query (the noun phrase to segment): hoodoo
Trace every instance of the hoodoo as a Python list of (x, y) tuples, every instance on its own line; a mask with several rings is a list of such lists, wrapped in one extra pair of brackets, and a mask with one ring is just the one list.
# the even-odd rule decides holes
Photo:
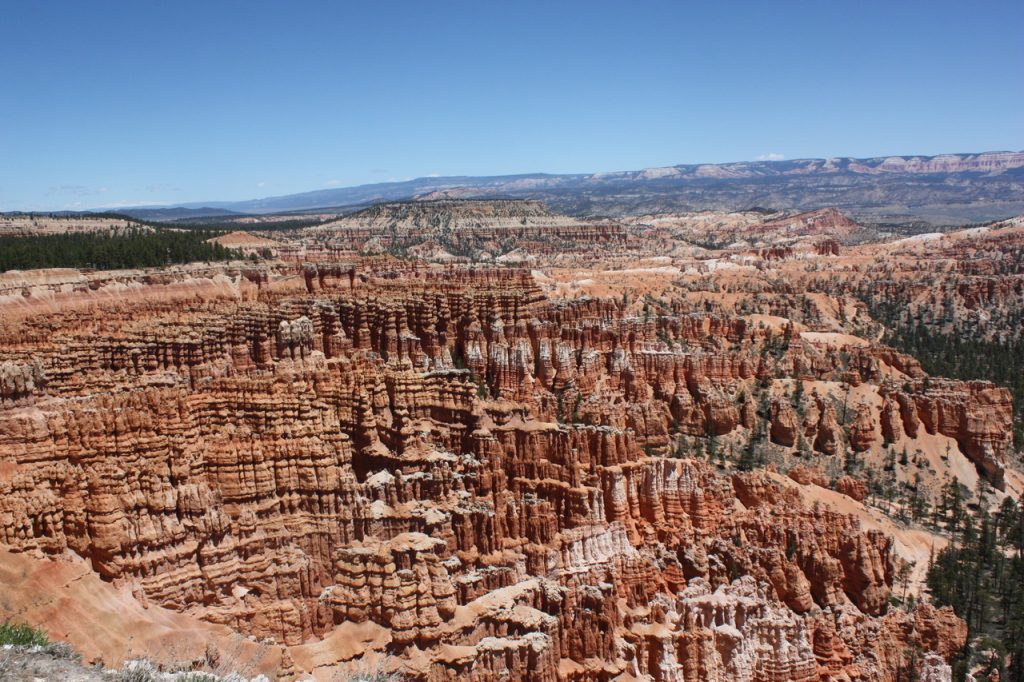
[[(411, 680), (782, 680), (899, 679), (910, 668), (929, 679), (945, 679), (967, 636), (964, 623), (921, 590), (930, 552), (946, 543), (938, 527), (913, 524), (915, 499), (940, 496), (948, 479), (1012, 490), (1021, 480), (1011, 465), (1013, 408), (1010, 391), (989, 383), (929, 377), (915, 360), (882, 343), (860, 287), (873, 279), (858, 254), (881, 253), (906, 267), (937, 257), (901, 242), (845, 247), (840, 255), (801, 248), (827, 234), (844, 239), (859, 227), (832, 212), (757, 222), (758, 239), (785, 240), (800, 257), (755, 259), (744, 243), (709, 255), (653, 256), (666, 228), (582, 221), (552, 215), (538, 205), (432, 202), (407, 208), (388, 206), (309, 231), (275, 232), (279, 260), (86, 274), (10, 275), (0, 297), (0, 560), (30, 573), (70, 569), (157, 620), (182, 650), (149, 652), (156, 663), (204, 665), (190, 634), (208, 628), (212, 648), (227, 647), (231, 632), (260, 642), (234, 653), (236, 667), (282, 677), (324, 679), (371, 665)], [(358, 224), (384, 221), (398, 234), (458, 235), (467, 255), (452, 263), (359, 254)], [(104, 646), (53, 616), (44, 625), (94, 659), (114, 666), (131, 657), (130, 646)], [(515, 246), (535, 259), (533, 270), (468, 262), (524, 228), (538, 243)], [(43, 581), (15, 608), (38, 615), (61, 588)], [(349, 240), (343, 264), (325, 251), (311, 262), (293, 254), (325, 240)], [(992, 243), (1019, 247), (1019, 228), (991, 232)], [(573, 225), (575, 250), (550, 250)], [(597, 259), (586, 240), (614, 244)]]

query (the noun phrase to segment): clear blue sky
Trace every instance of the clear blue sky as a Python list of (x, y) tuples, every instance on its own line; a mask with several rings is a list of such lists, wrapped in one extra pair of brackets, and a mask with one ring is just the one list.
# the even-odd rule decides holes
[(683, 163), (747, 160), (774, 154), (794, 158), (1024, 149), (1024, 1), (993, 1), (619, 2), (284, 2), (0, 1), (0, 210), (77, 208), (242, 199), (427, 175), (611, 171)]

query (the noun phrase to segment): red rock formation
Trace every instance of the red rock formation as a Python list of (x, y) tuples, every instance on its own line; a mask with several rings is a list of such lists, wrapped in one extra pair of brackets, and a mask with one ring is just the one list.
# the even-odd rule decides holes
[(876, 421), (874, 417), (873, 412), (868, 405), (859, 405), (856, 417), (849, 429), (850, 435), (850, 444), (853, 449), (858, 452), (863, 452), (870, 448), (875, 441), (876, 437), (875, 432), (875, 425)]
[(837, 454), (842, 443), (842, 429), (839, 424), (834, 405), (816, 396), (813, 408), (808, 410), (805, 420), (805, 431), (808, 431), (808, 436), (813, 436), (814, 449), (826, 455), (833, 455)]
[(939, 433), (955, 439), (964, 453), (969, 457), (997, 488), (1003, 489), (1005, 484), (1003, 478), (1006, 457), (1012, 446), (1011, 434), (1013, 419), (1012, 396), (1008, 389), (995, 387), (987, 382), (975, 381), (963, 383), (939, 380), (931, 382), (927, 389), (916, 395), (917, 414), (928, 433)]
[(901, 409), (896, 402), (887, 397), (884, 401), (880, 417), (880, 421), (883, 438), (886, 444), (890, 444), (898, 440), (902, 435), (904, 428), (903, 421), (901, 415)]
[(787, 474), (791, 479), (803, 485), (808, 485), (813, 484), (822, 487), (828, 487), (828, 480), (822, 467), (810, 467), (803, 465), (798, 465), (791, 468)]
[(777, 399), (772, 404), (771, 429), (771, 438), (772, 442), (788, 447), (795, 446), (799, 435), (799, 419), (787, 400)]
[(862, 228), (835, 208), (827, 208), (808, 212), (767, 222), (760, 226), (760, 232), (780, 232), (787, 235), (801, 234), (821, 234), (829, 236), (844, 236), (855, 232)]
[(863, 502), (867, 496), (867, 487), (864, 482), (853, 478), (849, 476), (843, 476), (838, 479), (835, 484), (835, 490), (859, 502)]
[[(743, 318), (686, 312), (643, 321), (615, 300), (548, 301), (527, 272), (509, 269), (439, 268), (385, 259), (268, 273), (253, 301), (230, 297), (113, 300), (90, 307), (60, 307), (0, 326), (0, 543), (34, 555), (79, 554), (103, 580), (131, 589), (139, 599), (292, 648), (297, 671), (345, 664), (387, 651), (412, 679), (610, 679), (620, 675), (722, 680), (894, 679), (891, 665), (918, 644), (948, 657), (958, 634), (949, 615), (922, 612), (919, 642), (893, 633), (885, 658), (870, 634), (883, 628), (894, 573), (892, 539), (826, 507), (810, 507), (763, 473), (724, 475), (711, 463), (661, 456), (682, 435), (726, 447), (765, 428), (772, 443), (791, 449), (803, 438), (827, 458), (846, 447), (831, 398), (809, 391), (803, 423), (791, 404), (762, 386), (777, 376), (826, 382), (850, 369), (840, 356), (812, 349), (790, 328), (783, 349)], [(954, 382), (907, 388), (925, 429), (954, 432), (981, 461), (999, 454), (1004, 395), (992, 387), (969, 385), (970, 403)], [(825, 469), (791, 469), (794, 480), (823, 485)], [(879, 370), (865, 352), (858, 373), (870, 381)]]
[(938, 609), (928, 604), (922, 604), (914, 611), (914, 629), (917, 640), (925, 650), (934, 652), (947, 661), (958, 655), (960, 651), (966, 643), (968, 634), (966, 624), (955, 615), (951, 608), (947, 607)]

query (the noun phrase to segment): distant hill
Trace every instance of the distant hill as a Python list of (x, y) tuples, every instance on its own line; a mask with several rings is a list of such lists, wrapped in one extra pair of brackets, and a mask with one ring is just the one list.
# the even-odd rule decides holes
[(221, 208), (201, 207), (197, 208), (177, 207), (160, 207), (156, 208), (135, 208), (119, 209), (117, 213), (129, 216), (140, 220), (161, 221), (187, 220), (191, 219), (232, 216), (239, 215), (239, 212)]
[(328, 207), (362, 206), (379, 202), (422, 199), (499, 197), (543, 200), (553, 211), (589, 215), (616, 215), (705, 210), (741, 210), (756, 207), (792, 210), (811, 210), (833, 206), (860, 218), (871, 220), (911, 219), (943, 224), (988, 220), (1024, 212), (1024, 151), (930, 156), (894, 156), (863, 159), (843, 158), (682, 165), (621, 172), (556, 175), (542, 173), (485, 177), (463, 176), (439, 177), (330, 189), (237, 202), (210, 202), (182, 205), (181, 209), (262, 214), (316, 210)]
[(376, 204), (345, 217), (341, 222), (390, 228), (395, 227), (415, 229), (445, 228), (489, 225), (504, 222), (518, 224), (526, 224), (534, 219), (541, 219), (549, 223), (558, 220), (549, 213), (543, 203), (538, 201), (506, 201), (428, 200), (384, 203)]

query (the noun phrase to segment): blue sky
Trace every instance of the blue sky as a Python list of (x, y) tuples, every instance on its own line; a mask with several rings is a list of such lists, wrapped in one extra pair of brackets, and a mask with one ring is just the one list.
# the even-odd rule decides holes
[(602, 2), (218, 2), (0, 1), (0, 210), (37, 210), (242, 199), (429, 175), (612, 171), (684, 163), (736, 161), (776, 155), (788, 158), (958, 152), (1024, 148), (1024, 1)]

